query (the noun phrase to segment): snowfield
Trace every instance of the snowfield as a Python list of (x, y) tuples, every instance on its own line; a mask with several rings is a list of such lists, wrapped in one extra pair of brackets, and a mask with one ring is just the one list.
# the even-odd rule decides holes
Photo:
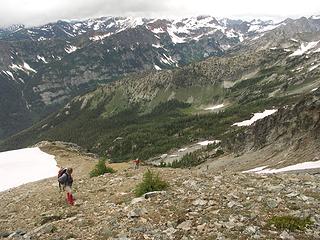
[(267, 166), (259, 167), (249, 170), (241, 172), (243, 173), (249, 173), (266, 174), (277, 173), (291, 171), (304, 170), (309, 169), (313, 169), (320, 168), (320, 160), (318, 161), (310, 162), (306, 162), (293, 165), (278, 169), (274, 169), (266, 168)]
[(57, 164), (53, 155), (50, 155), (42, 151), (38, 148), (26, 148), (22, 149), (4, 152), (0, 152), (0, 191), (2, 191), (15, 187), (19, 186), (26, 183), (35, 181), (51, 177), (56, 176), (59, 169), (56, 165)]
[(251, 125), (258, 120), (266, 117), (276, 112), (277, 110), (278, 109), (273, 109), (271, 110), (265, 110), (264, 112), (260, 113), (255, 113), (253, 117), (251, 119), (240, 122), (235, 123), (231, 126), (249, 126)]

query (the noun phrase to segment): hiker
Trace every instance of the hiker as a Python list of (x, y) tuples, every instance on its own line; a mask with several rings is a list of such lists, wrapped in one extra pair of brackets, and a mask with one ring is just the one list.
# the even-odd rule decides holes
[[(67, 195), (67, 201), (70, 205), (74, 205), (74, 198), (72, 194), (72, 189), (73, 180), (72, 175), (73, 169), (71, 168), (67, 168), (64, 170), (62, 170), (63, 172), (59, 178), (58, 176), (59, 188), (61, 184), (64, 191), (66, 191)], [(60, 171), (59, 172), (60, 174)]]
[(134, 169), (138, 169), (140, 164), (140, 160), (138, 158), (134, 160), (133, 161), (135, 165), (134, 164)]

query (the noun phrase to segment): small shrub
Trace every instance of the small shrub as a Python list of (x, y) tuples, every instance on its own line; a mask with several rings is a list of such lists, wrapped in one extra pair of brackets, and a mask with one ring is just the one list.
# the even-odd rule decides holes
[(216, 152), (216, 156), (220, 156), (224, 154), (224, 151), (222, 149), (218, 149)]
[(106, 163), (105, 159), (100, 159), (98, 163), (96, 164), (94, 169), (90, 172), (90, 177), (94, 177), (102, 175), (106, 173), (114, 173), (115, 171), (114, 169), (110, 167), (106, 167), (105, 161)]
[(220, 144), (221, 143), (214, 143), (212, 144), (208, 144), (205, 150), (208, 152), (209, 152), (217, 148)]
[(165, 189), (170, 185), (165, 181), (164, 181), (160, 178), (158, 173), (156, 174), (148, 169), (144, 174), (143, 177), (143, 181), (136, 186), (135, 191), (135, 195), (138, 197), (148, 192), (156, 191), (160, 191)]
[(159, 167), (163, 168), (166, 167), (167, 167), (167, 166), (166, 162), (162, 162), (164, 161), (160, 162)]
[(268, 222), (269, 225), (273, 225), (278, 229), (287, 229), (291, 231), (298, 230), (303, 230), (308, 226), (312, 224), (312, 222), (309, 217), (302, 219), (304, 218), (300, 218), (291, 216), (273, 216)]

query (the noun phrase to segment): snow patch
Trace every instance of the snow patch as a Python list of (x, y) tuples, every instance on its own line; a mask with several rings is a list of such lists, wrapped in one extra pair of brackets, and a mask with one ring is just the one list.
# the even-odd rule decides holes
[(320, 41), (318, 41), (314, 42), (302, 43), (299, 49), (298, 49), (290, 55), (288, 56), (290, 57), (294, 56), (298, 56), (302, 55), (308, 51), (309, 50), (315, 47), (319, 42)]
[(188, 149), (186, 148), (182, 148), (178, 150), (178, 152), (182, 152)]
[(220, 104), (218, 105), (217, 105), (210, 107), (205, 108), (204, 110), (213, 110), (218, 109), (224, 107), (224, 104)]
[(42, 37), (38, 38), (37, 42), (38, 41), (44, 41), (48, 39), (49, 38)]
[(65, 51), (69, 54), (77, 50), (78, 48), (76, 46), (70, 45), (71, 46), (67, 46), (65, 49)]
[(23, 68), (28, 71), (31, 72), (29, 71), (36, 73), (37, 73), (37, 71), (31, 67), (30, 66), (30, 65), (25, 62), (23, 64)]
[(257, 168), (246, 171), (243, 172), (251, 172), (259, 174), (267, 174), (284, 172), (291, 171), (303, 170), (320, 168), (320, 160), (318, 161), (310, 162), (306, 162), (293, 165), (278, 169), (274, 169), (266, 168), (267, 166)]
[(319, 88), (315, 88), (310, 91), (313, 92), (317, 90)]
[(23, 66), (15, 64), (13, 64), (9, 66), (12, 70), (16, 71), (19, 70), (24, 72), (28, 74), (29, 74), (30, 70), (31, 71), (35, 73), (38, 72), (32, 68), (26, 63), (24, 61)]
[(15, 79), (13, 75), (10, 71), (6, 71), (2, 70), (2, 72), (8, 76), (10, 76), (14, 81)]
[(318, 65), (315, 65), (309, 68), (308, 72), (309, 70), (309, 72), (314, 70), (315, 69), (320, 66), (320, 64), (316, 64)]
[(152, 44), (152, 47), (158, 48), (162, 48), (163, 46), (159, 43), (155, 44)]
[(102, 40), (106, 38), (107, 37), (111, 36), (113, 34), (111, 33), (106, 33), (108, 34), (101, 35), (97, 35), (89, 38), (90, 40), (95, 41)]
[(45, 58), (39, 55), (37, 55), (37, 59), (43, 61), (44, 63), (48, 63)]
[(254, 113), (254, 115), (251, 119), (240, 122), (235, 123), (231, 126), (248, 126), (252, 124), (257, 121), (257, 120), (262, 119), (276, 112), (277, 110), (278, 109), (274, 109), (270, 110), (265, 110), (264, 112), (260, 113)]
[(41, 151), (39, 148), (27, 148), (23, 149), (15, 150), (0, 153), (0, 191), (2, 191), (15, 187), (19, 186), (26, 183), (35, 181), (50, 177), (56, 176), (58, 171), (57, 164), (53, 156)]
[(262, 170), (266, 168), (268, 165), (260, 167), (259, 167), (252, 169), (244, 171), (242, 171), (242, 173), (246, 173), (257, 172)]
[(248, 32), (252, 32), (263, 33), (274, 29), (284, 24), (276, 24), (262, 25), (262, 22), (251, 22), (251, 24), (248, 30)]
[(156, 34), (163, 33), (165, 32), (161, 27), (159, 28), (155, 28), (151, 30), (152, 32)]
[(162, 63), (170, 65), (175, 64), (177, 65), (175, 60), (173, 60), (171, 56), (168, 56), (165, 54), (162, 55), (164, 56), (160, 58), (160, 60)]
[(175, 44), (179, 43), (183, 43), (186, 42), (186, 39), (178, 36), (172, 31), (168, 29), (168, 32), (170, 36), (173, 43)]
[(206, 146), (210, 144), (216, 144), (222, 142), (219, 140), (215, 140), (209, 141), (211, 140), (205, 140), (207, 141), (198, 142), (197, 144), (202, 146)]
[(162, 70), (160, 67), (155, 64), (154, 63), (154, 68), (159, 71), (160, 70)]

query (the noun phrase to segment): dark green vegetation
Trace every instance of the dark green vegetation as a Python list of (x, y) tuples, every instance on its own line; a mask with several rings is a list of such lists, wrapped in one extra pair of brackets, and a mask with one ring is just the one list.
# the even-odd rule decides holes
[(296, 230), (300, 230), (302, 231), (309, 226), (313, 224), (313, 223), (310, 219), (310, 217), (305, 218), (301, 218), (290, 216), (274, 216), (268, 221), (268, 225), (273, 225), (278, 229), (286, 229), (292, 231)]
[[(200, 149), (191, 153), (189, 153), (183, 156), (180, 160), (176, 160), (171, 163), (161, 163), (160, 166), (161, 167), (184, 168), (190, 168), (201, 164), (205, 162), (209, 156), (210, 151), (211, 151), (218, 147), (217, 144), (212, 144), (203, 149)], [(221, 149), (217, 149), (214, 154), (210, 154), (210, 157), (216, 157), (220, 156), (225, 153)]]
[[(138, 158), (145, 160), (168, 151), (205, 138), (219, 139), (223, 140), (243, 130), (243, 128), (231, 127), (233, 123), (250, 117), (251, 113), (261, 111), (268, 107), (285, 105), (293, 99), (284, 98), (276, 98), (272, 99), (257, 101), (243, 105), (234, 105), (219, 113), (201, 114), (193, 114), (185, 113), (189, 105), (174, 100), (161, 104), (157, 107), (150, 114), (140, 115), (138, 106), (134, 106), (111, 117), (107, 118), (100, 117), (99, 109), (103, 113), (103, 106), (94, 110), (89, 109), (80, 111), (80, 106), (74, 105), (69, 109), (69, 115), (61, 113), (59, 117), (52, 116), (49, 121), (45, 121), (41, 122), (36, 126), (8, 140), (2, 144), (1, 148), (7, 148), (13, 145), (17, 147), (28, 145), (44, 140), (61, 140), (76, 143), (90, 151), (109, 157), (114, 162), (118, 162)], [(167, 112), (163, 111), (165, 105)]]
[(179, 168), (187, 168), (191, 167), (196, 166), (204, 162), (206, 160), (199, 154), (202, 152), (201, 150), (197, 150), (197, 151), (184, 155), (180, 161), (176, 160), (170, 164), (168, 164), (168, 167)]
[[(120, 19), (112, 19), (104, 19), (106, 26), (113, 26), (97, 30), (92, 27), (96, 24), (85, 24), (80, 27), (75, 23), (60, 21), (37, 27), (27, 28), (21, 26), (14, 30), (0, 29), (0, 110), (0, 140), (30, 126), (51, 113), (56, 111), (75, 96), (95, 89), (101, 84), (111, 82), (120, 77), (130, 73), (154, 70), (156, 65), (162, 69), (170, 69), (204, 59), (209, 56), (221, 56), (224, 52), (220, 44), (236, 45), (239, 41), (235, 39), (221, 38), (220, 34), (213, 34), (197, 41), (189, 41), (182, 44), (173, 44), (167, 32), (156, 35), (149, 28), (147, 23), (142, 26), (126, 27), (118, 25)], [(91, 37), (103, 34), (111, 34), (105, 41), (92, 41)], [(22, 68), (12, 68), (13, 64), (22, 67), (24, 62), (28, 63), (35, 71), (27, 71)], [(159, 43), (159, 37), (163, 47), (153, 47)], [(67, 51), (73, 45), (76, 50), (72, 52)], [(95, 20), (100, 24), (102, 20)], [(10, 70), (10, 74), (4, 72)]]
[(159, 176), (159, 173), (155, 173), (148, 169), (148, 170), (144, 173), (142, 182), (137, 185), (135, 189), (135, 195), (138, 197), (142, 196), (143, 194), (154, 191), (159, 191), (167, 189), (169, 185), (166, 181), (162, 180)]
[[(43, 140), (54, 141), (58, 140), (75, 143), (114, 162), (119, 162), (137, 158), (145, 160), (203, 139), (218, 139), (224, 141), (243, 131), (246, 128), (232, 127), (233, 123), (250, 118), (252, 113), (295, 103), (305, 92), (309, 92), (317, 83), (319, 74), (316, 69), (311, 75), (308, 70), (293, 74), (293, 70), (301, 66), (301, 61), (293, 61), (285, 51), (263, 51), (218, 58), (209, 58), (205, 61), (193, 63), (184, 67), (170, 70), (132, 74), (120, 80), (102, 87), (88, 94), (75, 98), (64, 108), (41, 121), (32, 127), (0, 143), (0, 151), (28, 146)], [(227, 106), (220, 112), (214, 113), (203, 110), (205, 106), (222, 103)], [(189, 159), (176, 165), (188, 167), (193, 164), (201, 163), (203, 159), (195, 160), (193, 156), (185, 156)], [(312, 58), (304, 60), (311, 64)]]
[(104, 159), (100, 159), (93, 170), (90, 173), (90, 177), (94, 177), (102, 175), (106, 173), (115, 173), (115, 170), (114, 169), (110, 167), (106, 167), (106, 160)]

